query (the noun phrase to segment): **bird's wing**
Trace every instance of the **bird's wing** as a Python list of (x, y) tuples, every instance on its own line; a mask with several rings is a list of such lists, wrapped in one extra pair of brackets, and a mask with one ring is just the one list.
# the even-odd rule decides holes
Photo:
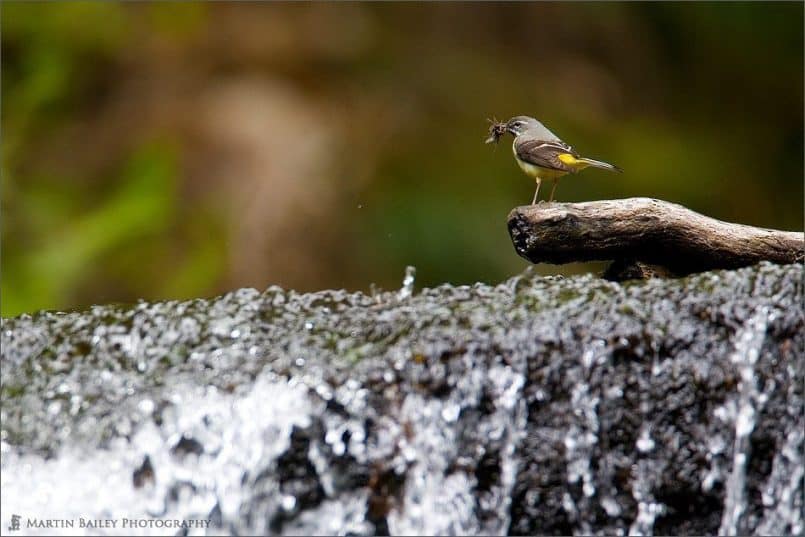
[(576, 158), (580, 157), (572, 148), (572, 147), (561, 141), (526, 140), (515, 143), (515, 151), (518, 158), (523, 161), (544, 168), (567, 172), (575, 172), (577, 169), (560, 160), (559, 156), (568, 154)]

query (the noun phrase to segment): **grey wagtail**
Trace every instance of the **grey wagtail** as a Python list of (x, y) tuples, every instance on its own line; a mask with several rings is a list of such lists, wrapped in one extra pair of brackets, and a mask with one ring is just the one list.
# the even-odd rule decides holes
[(548, 179), (554, 180), (549, 202), (553, 200), (559, 178), (569, 173), (576, 173), (588, 167), (594, 167), (622, 173), (620, 168), (605, 162), (582, 157), (569, 145), (564, 142), (537, 120), (527, 116), (516, 116), (504, 123), (492, 122), (486, 143), (497, 143), (500, 137), (507, 132), (515, 136), (512, 147), (515, 159), (522, 170), (529, 176), (535, 179), (537, 185), (532, 204), (536, 204), (541, 182)]

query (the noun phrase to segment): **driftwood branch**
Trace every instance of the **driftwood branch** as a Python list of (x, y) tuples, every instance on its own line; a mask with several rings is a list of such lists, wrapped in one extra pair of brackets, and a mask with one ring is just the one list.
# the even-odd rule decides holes
[(546, 262), (555, 264), (597, 260), (644, 263), (664, 267), (677, 276), (714, 269), (728, 269), (751, 265), (763, 260), (784, 264), (803, 261), (805, 242), (802, 232), (788, 232), (724, 222), (697, 213), (677, 204), (646, 198), (627, 199), (576, 203), (547, 203), (515, 208), (508, 216), (508, 228), (517, 254), (534, 263)]

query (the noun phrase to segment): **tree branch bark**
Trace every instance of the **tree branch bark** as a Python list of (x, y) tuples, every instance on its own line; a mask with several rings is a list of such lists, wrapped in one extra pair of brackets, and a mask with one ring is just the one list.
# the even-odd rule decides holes
[(599, 260), (628, 261), (663, 266), (678, 276), (716, 269), (730, 269), (751, 265), (763, 260), (784, 264), (801, 262), (805, 253), (805, 239), (802, 232), (788, 232), (724, 222), (699, 214), (680, 205), (649, 198), (631, 198), (580, 203), (548, 203), (514, 208), (508, 218), (508, 229), (517, 254), (534, 263), (562, 263)]

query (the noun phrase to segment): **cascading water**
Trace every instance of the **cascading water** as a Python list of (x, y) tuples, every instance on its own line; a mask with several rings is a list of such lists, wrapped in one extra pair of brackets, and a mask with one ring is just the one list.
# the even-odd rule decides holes
[(17, 516), (21, 534), (150, 534), (606, 534), (803, 533), (803, 357), (802, 267), (763, 264), (749, 269), (619, 285), (588, 276), (563, 279), (527, 273), (496, 286), (442, 286), (413, 293), (414, 273), (409, 269), (400, 291), (368, 295), (338, 291), (302, 294), (271, 288), (263, 293), (245, 288), (215, 299), (94, 308), (82, 313), (45, 313), (2, 320), (2, 530)]
[(720, 535), (739, 535), (739, 525), (746, 506), (746, 465), (750, 454), (750, 436), (755, 426), (755, 417), (768, 396), (758, 393), (754, 367), (758, 360), (765, 336), (769, 320), (767, 308), (763, 306), (749, 318), (735, 335), (735, 351), (731, 356), (731, 360), (738, 368), (739, 378), (737, 403), (732, 399), (730, 407), (734, 415), (730, 417), (735, 423), (733, 465), (726, 486), (726, 496), (724, 510), (719, 531)]

